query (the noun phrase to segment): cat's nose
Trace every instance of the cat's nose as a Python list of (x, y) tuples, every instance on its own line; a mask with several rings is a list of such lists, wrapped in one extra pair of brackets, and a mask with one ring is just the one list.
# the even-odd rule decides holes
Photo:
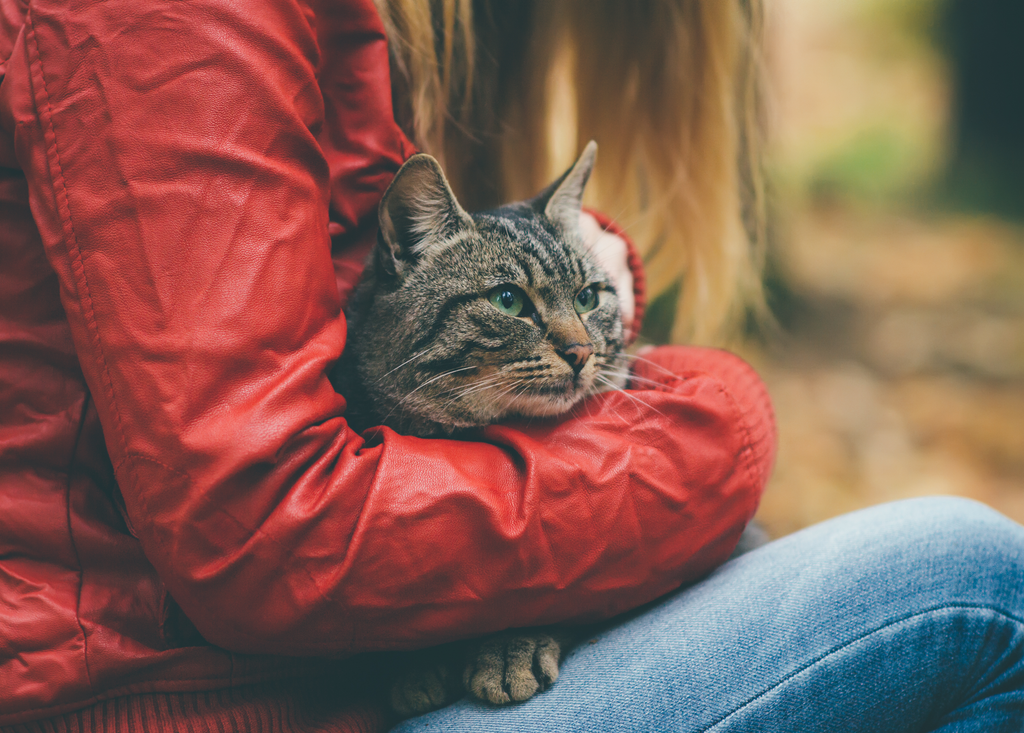
[(580, 372), (594, 352), (594, 348), (592, 344), (589, 343), (585, 344), (571, 344), (557, 353), (571, 366), (576, 374)]

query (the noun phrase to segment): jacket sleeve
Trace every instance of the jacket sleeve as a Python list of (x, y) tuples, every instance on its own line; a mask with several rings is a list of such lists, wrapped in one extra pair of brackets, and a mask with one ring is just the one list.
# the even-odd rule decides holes
[[(34, 214), (59, 284), (78, 355), (99, 414), (132, 528), (168, 590), (209, 641), (235, 651), (312, 655), (410, 647), (516, 626), (602, 618), (633, 608), (707, 572), (726, 558), (757, 505), (774, 452), (773, 422), (763, 387), (748, 366), (724, 351), (657, 349), (638, 373), (636, 390), (597, 396), (564, 421), (487, 427), (477, 442), (415, 439), (382, 429), (359, 436), (346, 427), (343, 402), (325, 375), (342, 350), (345, 334), (328, 235), (328, 213), (356, 237), (405, 152), (403, 138), (324, 136), (324, 118), (337, 130), (352, 130), (366, 104), (391, 107), (355, 76), (318, 79), (320, 49), (311, 8), (293, 2), (111, 0), (68, 10), (66, 4), (35, 0), (0, 90), (0, 123), (14, 131), (18, 159), (28, 177)], [(387, 61), (383, 36), (369, 0), (346, 7), (350, 22), (366, 21), (344, 40), (367, 50), (347, 62), (370, 80)]]

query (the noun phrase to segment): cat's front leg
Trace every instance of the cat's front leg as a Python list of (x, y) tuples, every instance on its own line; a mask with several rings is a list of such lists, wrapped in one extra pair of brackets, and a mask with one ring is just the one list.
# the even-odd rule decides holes
[(483, 639), (471, 646), (463, 679), (466, 689), (479, 699), (498, 705), (524, 701), (551, 686), (559, 677), (559, 667), (565, 651), (577, 635), (563, 629), (524, 629), (509, 631)]

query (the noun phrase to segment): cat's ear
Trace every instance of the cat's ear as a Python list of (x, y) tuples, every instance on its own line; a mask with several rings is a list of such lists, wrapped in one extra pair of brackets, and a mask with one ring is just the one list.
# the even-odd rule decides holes
[(417, 154), (408, 159), (400, 169), (384, 194), (379, 209), (378, 261), (381, 268), (392, 276), (403, 275), (422, 255), (433, 247), (440, 247), (461, 231), (473, 226), (472, 220), (458, 203), (437, 161), (429, 155)]
[(530, 201), (533, 207), (554, 222), (571, 231), (578, 228), (584, 190), (592, 172), (596, 157), (597, 143), (591, 140), (586, 146), (574, 165), (551, 185)]

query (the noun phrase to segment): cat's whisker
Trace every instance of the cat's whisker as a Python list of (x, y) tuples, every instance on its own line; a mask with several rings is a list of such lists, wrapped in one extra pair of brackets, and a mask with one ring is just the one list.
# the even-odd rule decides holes
[(483, 384), (475, 384), (465, 388), (460, 391), (450, 390), (444, 396), (448, 404), (452, 404), (478, 393), (487, 391), (497, 385), (498, 381), (493, 381)]
[(445, 404), (446, 408), (471, 395), (499, 387), (508, 386), (504, 390), (492, 396), (493, 401), (499, 401), (504, 395), (522, 385), (524, 390), (529, 387), (530, 378), (521, 378), (509, 380), (507, 375), (499, 373), (478, 380), (462, 387), (461, 391), (449, 397)]
[[(450, 394), (448, 404), (451, 404), (478, 392), (485, 391), (499, 384), (503, 381), (500, 375), (492, 375), (492, 376), (473, 382), (468, 385), (462, 385), (447, 390)], [(456, 393), (457, 389), (461, 390)]]
[(394, 372), (427, 354), (431, 347), (428, 347), (422, 350), (415, 355), (400, 364), (384, 374), (380, 378), (376, 380), (377, 384), (381, 383), (384, 379)]
[[(593, 419), (594, 413), (589, 398), (603, 393), (604, 392), (590, 392), (581, 404), (585, 405), (588, 417)], [(626, 426), (630, 425), (628, 420), (627, 420), (616, 411), (611, 411), (609, 414), (613, 415)], [(619, 391), (623, 391), (613, 386), (612, 390)], [(601, 374), (597, 374), (597, 378), (600, 378)]]
[(507, 372), (518, 373), (523, 373), (531, 375), (542, 375), (551, 371), (551, 366), (544, 364), (541, 365), (533, 364), (531, 365), (519, 366), (515, 365), (507, 367)]
[(476, 387), (497, 381), (495, 375), (488, 375), (467, 383), (455, 384), (440, 392), (440, 394), (446, 394), (450, 395), (463, 390), (472, 389)]
[(620, 358), (630, 359), (643, 362), (656, 368), (667, 375), (674, 377), (678, 377), (678, 374), (651, 360), (645, 358), (636, 354), (628, 354), (622, 353)]
[(417, 392), (430, 384), (453, 374), (464, 371), (478, 368), (474, 365), (459, 368), (447, 371), (435, 376), (421, 384), (413, 390), (400, 398), (389, 412), (381, 421), (382, 424), (400, 407), (412, 397)]
[(421, 384), (405, 396), (405, 398), (409, 397), (416, 392), (432, 383), (444, 378), (460, 372), (478, 368), (474, 365), (450, 370), (435, 376)]
[[(625, 416), (621, 414), (621, 410), (616, 409), (609, 411), (608, 415), (614, 415), (623, 425), (628, 427), (631, 423)], [(641, 414), (640, 409), (635, 403), (630, 402), (629, 404), (638, 418)]]
[(512, 401), (528, 390), (530, 385), (528, 380), (515, 380), (504, 390), (496, 395), (495, 394), (495, 399), (500, 399), (519, 388), (519, 392), (513, 396)]
[(499, 372), (484, 376), (465, 384), (455, 385), (447, 391), (454, 392), (458, 390), (468, 389), (472, 389), (476, 387), (485, 387), (489, 385), (501, 382), (505, 379), (505, 375)]
[(620, 388), (612, 381), (599, 374), (597, 375), (597, 379), (612, 389), (610, 390), (620, 392), (630, 399), (634, 402), (654, 411), (660, 416), (664, 417), (664, 414), (652, 405), (634, 395), (628, 390)]
[(601, 375), (622, 377), (627, 379), (629, 384), (645, 384), (654, 387), (663, 387), (664, 383), (659, 381), (636, 376), (632, 373), (628, 371), (622, 371), (607, 369), (602, 369)]
[[(511, 405), (530, 390), (534, 380), (530, 378), (516, 380), (512, 383), (509, 388), (496, 395), (496, 399), (506, 398), (506, 404)], [(528, 422), (539, 416), (535, 414), (520, 415), (527, 418)], [(507, 395), (514, 392), (509, 398)]]
[[(593, 411), (591, 407), (590, 400), (585, 397), (579, 404), (585, 408), (588, 418), (593, 419)], [(587, 395), (588, 398), (593, 395)]]

